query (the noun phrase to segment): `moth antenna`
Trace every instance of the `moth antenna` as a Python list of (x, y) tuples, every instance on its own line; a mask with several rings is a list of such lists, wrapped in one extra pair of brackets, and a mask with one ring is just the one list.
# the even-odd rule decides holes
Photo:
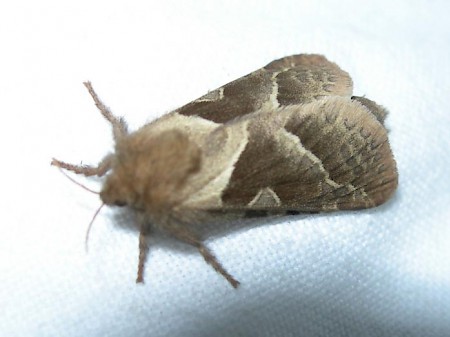
[(89, 236), (93, 223), (100, 211), (103, 207), (105, 204), (106, 203), (102, 203), (95, 213), (90, 222), (87, 229), (85, 239), (85, 249), (87, 253), (88, 251), (88, 244)]
[(71, 181), (77, 185), (90, 192), (95, 194), (99, 195), (100, 193), (91, 189), (80, 183), (68, 175), (62, 168), (58, 166), (58, 168), (63, 175)]

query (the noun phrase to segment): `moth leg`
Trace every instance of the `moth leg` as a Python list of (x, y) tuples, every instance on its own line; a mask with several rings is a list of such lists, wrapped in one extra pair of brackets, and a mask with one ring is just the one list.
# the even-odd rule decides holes
[(85, 176), (92, 176), (96, 175), (100, 177), (104, 175), (111, 167), (112, 159), (112, 155), (107, 155), (97, 166), (83, 165), (76, 165), (67, 163), (53, 158), (51, 164), (52, 165), (64, 169), (71, 171), (77, 174), (82, 174)]
[(124, 136), (128, 135), (127, 125), (125, 121), (124, 121), (122, 117), (116, 117), (106, 105), (101, 101), (96, 93), (93, 88), (91, 82), (85, 82), (83, 83), (88, 90), (90, 94), (93, 99), (96, 106), (104, 117), (107, 120), (111, 123), (113, 130), (113, 136), (115, 141)]
[(148, 231), (142, 226), (140, 231), (139, 240), (139, 252), (138, 269), (136, 281), (136, 283), (144, 283), (144, 276), (143, 278), (145, 264), (147, 257), (148, 250), (149, 248), (147, 242), (147, 237)]
[(238, 281), (224, 269), (220, 263), (216, 258), (212, 252), (201, 242), (196, 243), (198, 244), (194, 244), (198, 249), (200, 253), (203, 257), (205, 261), (209, 264), (219, 273), (235, 288), (239, 286), (240, 282)]
[(231, 284), (235, 288), (239, 287), (240, 282), (236, 280), (233, 276), (228, 273), (220, 263), (215, 256), (204, 244), (195, 234), (185, 227), (175, 226), (167, 229), (171, 235), (181, 241), (196, 247), (207, 263), (209, 264)]

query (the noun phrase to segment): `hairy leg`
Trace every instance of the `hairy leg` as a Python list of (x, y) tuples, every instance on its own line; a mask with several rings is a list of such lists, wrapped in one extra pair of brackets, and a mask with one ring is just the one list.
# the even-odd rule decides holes
[(139, 238), (139, 252), (138, 269), (136, 281), (136, 283), (144, 283), (144, 276), (143, 278), (144, 272), (145, 262), (146, 262), (148, 250), (147, 240), (148, 230), (145, 229), (142, 225), (141, 228)]
[(128, 134), (127, 125), (123, 118), (114, 116), (114, 115), (106, 105), (101, 101), (96, 93), (93, 88), (91, 82), (84, 82), (83, 84), (85, 85), (94, 101), (95, 104), (105, 118), (111, 123), (113, 130), (113, 136), (115, 141), (124, 136)]
[[(96, 106), (104, 117), (110, 122), (113, 130), (113, 136), (115, 141), (127, 135), (128, 134), (127, 125), (122, 117), (116, 117), (104, 103), (99, 99), (90, 82), (84, 82), (84, 84), (88, 90)], [(57, 166), (57, 167), (71, 171), (77, 174), (82, 174), (86, 176), (103, 176), (111, 167), (112, 155), (107, 155), (97, 166), (83, 165), (76, 165), (68, 163), (55, 159), (52, 160), (51, 165)]]
[(107, 155), (97, 166), (83, 165), (76, 165), (67, 163), (53, 158), (51, 165), (64, 169), (71, 171), (77, 174), (82, 174), (85, 176), (92, 176), (96, 175), (100, 177), (104, 175), (111, 167), (111, 163), (112, 155)]
[(200, 253), (203, 257), (205, 261), (209, 264), (231, 284), (234, 288), (238, 287), (240, 283), (233, 276), (229, 274), (217, 259), (213, 253), (208, 249), (197, 235), (190, 230), (185, 226), (181, 226), (170, 226), (165, 228), (170, 234), (176, 238), (181, 241), (189, 244), (197, 248)]

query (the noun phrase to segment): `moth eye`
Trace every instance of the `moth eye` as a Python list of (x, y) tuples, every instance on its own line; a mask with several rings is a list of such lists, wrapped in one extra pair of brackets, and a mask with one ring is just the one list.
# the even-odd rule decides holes
[(113, 204), (116, 206), (121, 207), (126, 206), (126, 202), (125, 202), (121, 200), (117, 200), (116, 202), (115, 200)]

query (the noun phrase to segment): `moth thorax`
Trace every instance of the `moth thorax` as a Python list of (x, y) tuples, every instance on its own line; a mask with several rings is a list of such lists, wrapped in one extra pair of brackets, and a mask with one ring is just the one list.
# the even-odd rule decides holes
[(150, 134), (147, 130), (141, 129), (121, 140), (116, 146), (116, 150), (114, 164), (110, 173), (107, 177), (100, 195), (105, 204), (122, 206), (127, 205), (133, 208), (145, 211), (162, 210), (172, 207), (180, 201), (183, 195), (182, 190), (189, 177), (199, 171), (201, 163), (201, 151), (197, 144), (190, 140), (187, 134), (178, 130), (168, 130), (155, 135)]

